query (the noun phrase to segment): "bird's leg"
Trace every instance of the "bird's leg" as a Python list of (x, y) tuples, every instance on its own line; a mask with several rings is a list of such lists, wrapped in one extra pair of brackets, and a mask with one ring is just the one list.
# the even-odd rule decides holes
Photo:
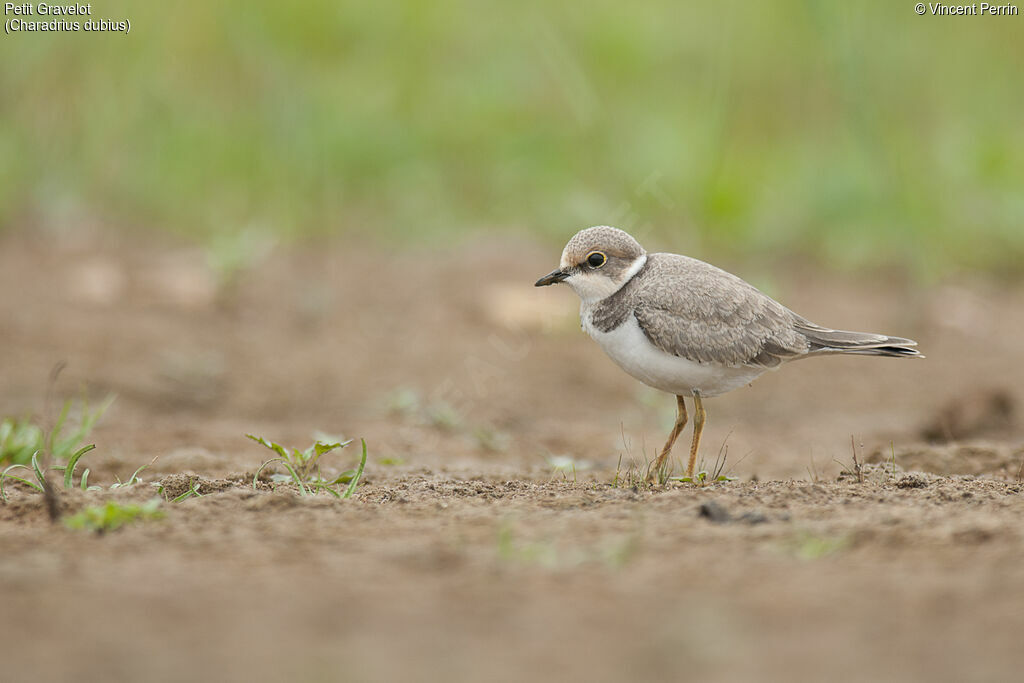
[(692, 478), (694, 474), (694, 470), (702, 432), (706, 418), (706, 413), (704, 409), (699, 391), (693, 391), (695, 411), (693, 436), (686, 476)]
[(675, 424), (669, 436), (668, 440), (657, 458), (648, 471), (647, 483), (656, 483), (658, 480), (659, 473), (664, 466), (677, 438), (687, 423), (688, 416), (684, 401), (682, 396), (677, 395), (677, 414)]

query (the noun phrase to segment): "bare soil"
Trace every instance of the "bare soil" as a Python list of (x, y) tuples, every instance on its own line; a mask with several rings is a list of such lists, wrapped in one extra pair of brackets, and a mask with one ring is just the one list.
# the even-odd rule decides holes
[[(635, 481), (668, 432), (675, 402), (627, 377), (579, 330), (571, 292), (531, 287), (554, 264), (557, 250), (506, 238), (481, 241), (447, 251), (395, 252), (373, 245), (278, 249), (252, 268), (235, 274), (212, 271), (203, 253), (176, 243), (147, 244), (105, 234), (32, 236), (22, 233), (0, 237), (0, 415), (51, 415), (64, 398), (118, 396), (91, 439), (98, 447), (83, 460), (103, 490), (62, 492), (63, 515), (110, 500), (142, 502), (160, 494), (165, 517), (99, 535), (51, 523), (42, 495), (15, 485), (0, 508), (0, 679), (5, 681), (518, 680), (1016, 680), (1024, 663), (1024, 421), (1021, 417), (1024, 288), (970, 277), (941, 285), (913, 286), (897, 274), (857, 276), (794, 268), (789, 264), (725, 265), (763, 285), (791, 308), (820, 323), (918, 338), (928, 359), (825, 358), (791, 364), (734, 393), (709, 401), (703, 451), (708, 469), (722, 453), (733, 481), (700, 486), (674, 482), (650, 488)], [(367, 441), (370, 455), (362, 485), (350, 500), (301, 495), (288, 484), (251, 481), (269, 452), (244, 437), (247, 432), (304, 448), (318, 431)], [(350, 468), (358, 456), (356, 445), (324, 457), (328, 473)], [(154, 458), (139, 485), (108, 488)], [(57, 362), (68, 364), (51, 389), (47, 378)], [(194, 486), (202, 496), (171, 502)]]

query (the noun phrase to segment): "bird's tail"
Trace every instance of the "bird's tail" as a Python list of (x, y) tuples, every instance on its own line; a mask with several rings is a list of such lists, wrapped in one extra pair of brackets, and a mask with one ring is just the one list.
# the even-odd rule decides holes
[(795, 322), (795, 329), (806, 337), (810, 345), (809, 354), (831, 354), (836, 353), (885, 356), (925, 358), (916, 348), (918, 342), (909, 339), (878, 334), (839, 330), (825, 328), (801, 318)]

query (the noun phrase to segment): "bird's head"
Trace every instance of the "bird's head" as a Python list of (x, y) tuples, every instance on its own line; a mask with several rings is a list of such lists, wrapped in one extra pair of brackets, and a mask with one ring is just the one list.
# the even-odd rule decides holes
[(646, 251), (634, 238), (624, 231), (608, 226), (597, 226), (582, 230), (572, 237), (563, 250), (559, 268), (541, 278), (534, 285), (538, 287), (564, 282), (570, 286), (584, 302), (598, 301), (616, 292), (643, 267), (647, 258)]

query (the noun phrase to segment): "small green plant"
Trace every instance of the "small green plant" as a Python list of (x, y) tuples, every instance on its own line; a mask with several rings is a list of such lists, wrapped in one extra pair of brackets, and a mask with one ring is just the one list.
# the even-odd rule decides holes
[(626, 470), (622, 472), (622, 455), (620, 454), (614, 480), (611, 484), (612, 488), (621, 488), (640, 489), (649, 488), (650, 486), (644, 474), (645, 468), (638, 466), (634, 459), (630, 457), (629, 464)]
[(611, 485), (612, 488), (618, 488), (625, 483), (625, 478), (620, 476), (621, 474), (622, 455), (620, 454), (618, 461), (615, 477)]
[[(666, 460), (654, 473), (656, 481), (658, 485), (663, 485), (672, 479), (670, 476), (671, 467), (670, 460)], [(648, 463), (648, 473), (650, 469), (654, 463)], [(681, 480), (681, 477), (676, 479)]]
[(622, 471), (623, 453), (619, 457), (615, 477), (611, 484), (612, 488), (627, 488), (638, 490), (651, 487), (645, 476), (650, 468), (650, 461), (645, 459), (647, 465), (641, 469), (632, 455), (631, 441), (627, 438), (624, 427), (620, 423), (620, 433), (624, 452), (629, 457), (629, 465), (625, 472)]
[(73, 405), (71, 400), (66, 401), (52, 428), (47, 431), (29, 416), (24, 418), (7, 417), (0, 421), (0, 464), (7, 463), (19, 465), (28, 465), (33, 455), (40, 452), (49, 452), (56, 462), (66, 461), (77, 451), (114, 400), (114, 396), (110, 395), (94, 409), (90, 409), (87, 399), (83, 397), (80, 401), (80, 418), (77, 426), (66, 435), (62, 435)]
[[(674, 477), (670, 480), (695, 484), (699, 486), (704, 486), (714, 483), (722, 483), (735, 481), (738, 477), (729, 476), (725, 470), (728, 454), (728, 447), (724, 442), (717, 455), (713, 466), (710, 471), (705, 467), (705, 463), (702, 459), (698, 472), (692, 477), (686, 476)], [(741, 458), (740, 463), (741, 461), (746, 458)]]
[[(142, 479), (138, 476), (141, 472), (151, 466), (159, 456), (156, 456), (150, 463), (143, 465), (136, 469), (126, 482), (121, 482), (120, 478), (115, 476), (118, 481), (110, 486), (111, 489), (126, 488), (142, 482)], [(83, 479), (88, 475), (88, 469), (83, 474)], [(83, 489), (85, 488), (83, 484)]]
[(171, 502), (178, 503), (193, 497), (203, 497), (199, 490), (201, 483), (200, 479), (198, 477), (191, 481), (188, 490), (173, 498)]
[[(7, 501), (5, 488), (6, 481), (10, 479), (28, 486), (42, 493), (46, 487), (46, 480), (44, 471), (40, 462), (40, 452), (38, 451), (30, 457), (30, 465), (16, 464), (8, 466), (0, 475), (0, 500)], [(82, 456), (96, 447), (90, 444), (73, 453), (66, 464), (52, 467), (51, 471), (63, 472), (63, 488), (68, 489), (73, 488), (73, 476), (78, 463)], [(34, 477), (36, 481), (11, 474), (11, 472), (18, 469), (27, 469)], [(87, 490), (88, 484), (89, 469), (84, 469), (79, 485), (83, 490)]]
[(710, 474), (705, 470), (701, 470), (691, 477), (685, 476), (675, 477), (669, 478), (673, 481), (689, 483), (693, 483), (699, 486), (704, 486), (711, 483), (715, 483), (735, 481), (737, 477), (731, 477), (721, 473), (715, 474)]
[[(256, 488), (259, 476), (268, 465), (275, 463), (281, 464), (288, 473), (290, 480), (298, 486), (301, 495), (313, 495), (322, 490), (338, 498), (350, 498), (356, 489), (365, 467), (367, 456), (366, 442), (362, 439), (362, 455), (357, 467), (346, 471), (329, 480), (323, 477), (320, 465), (320, 458), (331, 451), (349, 446), (353, 439), (342, 442), (326, 443), (319, 440), (303, 451), (293, 448), (289, 450), (276, 443), (248, 433), (248, 438), (273, 451), (278, 455), (266, 461), (258, 468), (253, 478), (253, 487)], [(342, 484), (347, 484), (347, 489), (341, 490)]]
[(159, 498), (154, 498), (142, 504), (129, 504), (110, 501), (100, 506), (91, 506), (72, 516), (65, 519), (65, 524), (69, 529), (79, 530), (83, 529), (103, 533), (115, 530), (127, 524), (142, 521), (160, 519), (166, 515), (159, 508), (161, 502)]

